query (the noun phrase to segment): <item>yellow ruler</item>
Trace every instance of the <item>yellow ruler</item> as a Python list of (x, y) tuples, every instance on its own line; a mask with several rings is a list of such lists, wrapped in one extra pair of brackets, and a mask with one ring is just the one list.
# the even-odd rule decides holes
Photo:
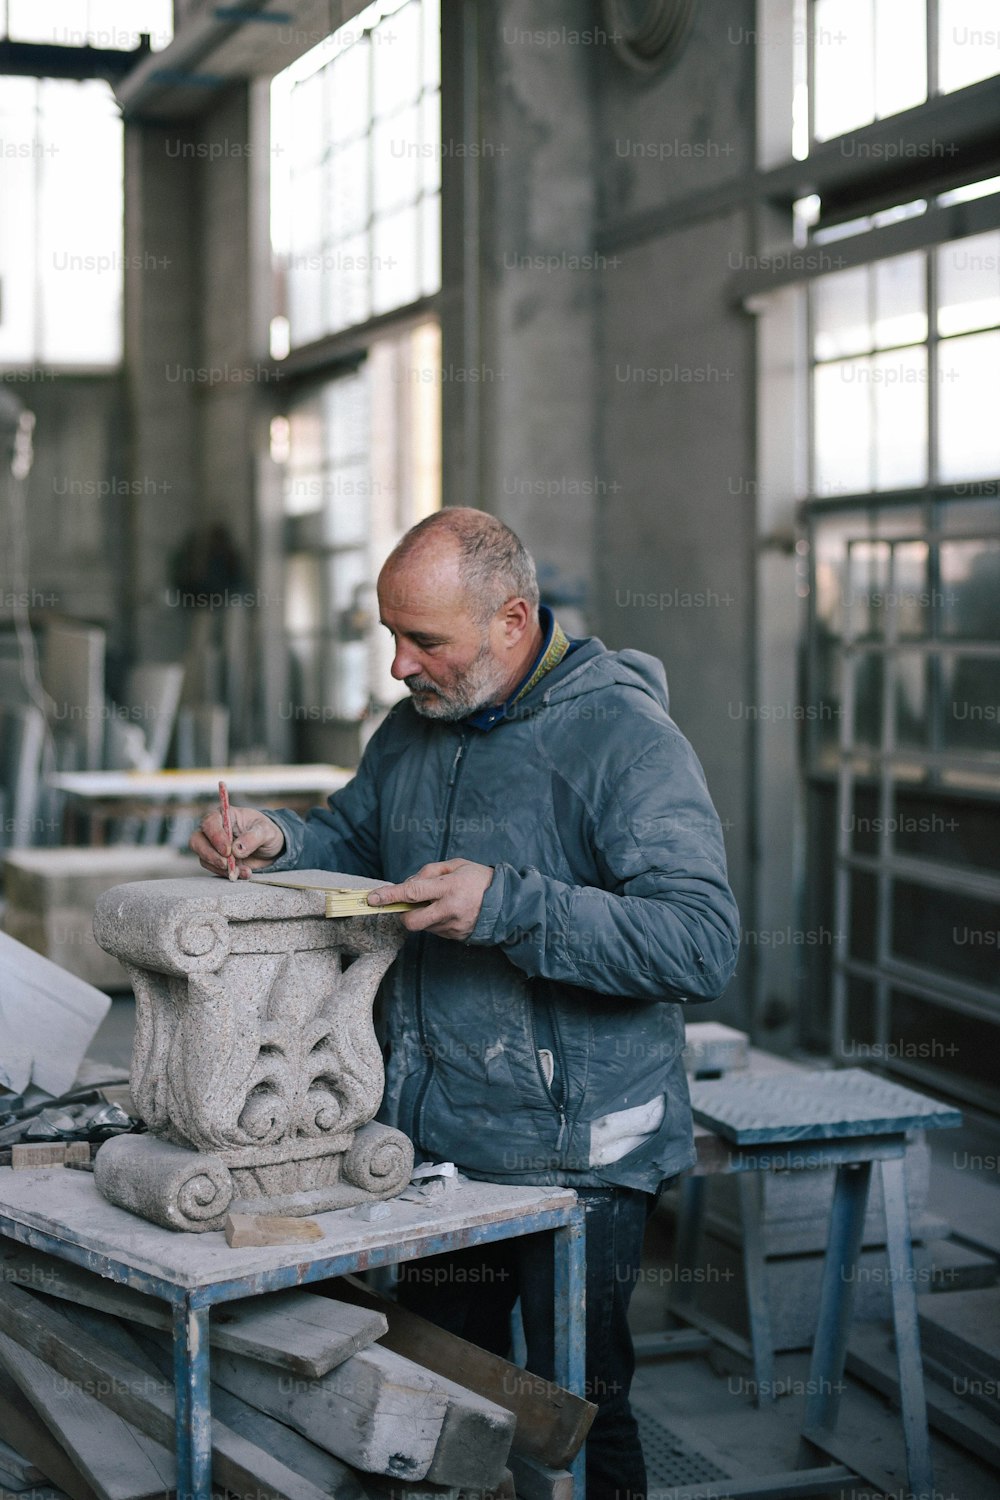
[(379, 889), (378, 883), (374, 882), (369, 886), (338, 887), (327, 883), (322, 872), (310, 871), (275, 875), (255, 874), (251, 877), (252, 883), (279, 886), (293, 889), (314, 891), (324, 896), (326, 905), (325, 915), (329, 918), (364, 916), (373, 916), (388, 912), (406, 911), (425, 903), (393, 902), (378, 906), (370, 906), (366, 900), (370, 890)]

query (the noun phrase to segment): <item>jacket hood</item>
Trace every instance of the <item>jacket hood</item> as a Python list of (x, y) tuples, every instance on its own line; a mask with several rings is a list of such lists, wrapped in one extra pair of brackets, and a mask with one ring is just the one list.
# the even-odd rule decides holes
[(608, 650), (597, 637), (585, 638), (575, 650), (544, 677), (524, 701), (524, 710), (530, 713), (547, 705), (566, 701), (605, 689), (612, 684), (632, 687), (646, 694), (665, 712), (669, 714), (669, 694), (664, 666), (658, 658), (635, 649), (627, 649), (617, 652)]

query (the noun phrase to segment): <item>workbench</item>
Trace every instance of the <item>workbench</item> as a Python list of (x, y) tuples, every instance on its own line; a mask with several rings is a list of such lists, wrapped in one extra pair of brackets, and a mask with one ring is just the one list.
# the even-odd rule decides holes
[[(208, 1321), (213, 1305), (520, 1235), (551, 1232), (555, 1272), (555, 1379), (577, 1395), (584, 1392), (584, 1210), (571, 1190), (467, 1182), (434, 1198), (418, 1201), (391, 1199), (389, 1216), (369, 1221), (346, 1209), (314, 1216), (324, 1238), (295, 1246), (229, 1249), (222, 1233), (176, 1233), (154, 1225), (104, 1200), (90, 1174), (62, 1169), (17, 1172), (0, 1167), (0, 1233), (167, 1302), (172, 1310), (176, 1405), (177, 1491), (196, 1500), (208, 1500), (211, 1493), (210, 1383)], [(575, 1497), (584, 1497), (583, 1449), (572, 1466)]]
[(66, 839), (73, 843), (77, 832), (73, 819), (77, 813), (90, 821), (90, 843), (102, 845), (107, 822), (122, 818), (174, 817), (185, 814), (200, 816), (218, 806), (219, 780), (225, 780), (231, 796), (238, 804), (264, 808), (287, 807), (304, 814), (313, 806), (325, 804), (328, 796), (349, 783), (355, 773), (350, 769), (322, 764), (245, 766), (151, 771), (107, 770), (51, 773), (46, 779), (49, 786), (68, 797)]

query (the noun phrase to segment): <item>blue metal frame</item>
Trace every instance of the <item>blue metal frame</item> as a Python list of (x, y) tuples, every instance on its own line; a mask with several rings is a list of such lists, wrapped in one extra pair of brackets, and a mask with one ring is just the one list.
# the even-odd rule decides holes
[[(694, 1264), (705, 1212), (705, 1175), (739, 1174), (744, 1253), (751, 1329), (750, 1347), (759, 1391), (766, 1395), (774, 1386), (767, 1383), (773, 1357), (766, 1292), (766, 1269), (759, 1219), (749, 1177), (767, 1170), (811, 1170), (837, 1168), (822, 1275), (817, 1327), (813, 1346), (799, 1462), (809, 1462), (811, 1448), (821, 1448), (836, 1428), (872, 1167), (877, 1162), (881, 1173), (908, 1490), (919, 1497), (933, 1492), (933, 1475), (920, 1351), (916, 1291), (905, 1184), (906, 1135), (901, 1132), (875, 1136), (729, 1146), (728, 1158), (683, 1180), (678, 1244)], [(687, 1351), (691, 1346), (687, 1335), (644, 1338), (641, 1351), (646, 1357)], [(793, 1473), (774, 1477), (782, 1495), (813, 1494), (816, 1471), (802, 1472), (800, 1488)], [(713, 1334), (713, 1322), (678, 1298), (669, 1307), (675, 1316)], [(757, 1480), (743, 1484), (736, 1480), (725, 1492), (735, 1497), (763, 1494)], [(837, 1482), (838, 1470), (830, 1469), (831, 1483)]]
[[(320, 1281), (377, 1266), (386, 1266), (483, 1243), (547, 1231), (553, 1234), (555, 1342), (555, 1377), (557, 1382), (581, 1397), (585, 1388), (585, 1215), (578, 1202), (526, 1213), (500, 1221), (447, 1231), (417, 1228), (409, 1238), (394, 1245), (371, 1247), (302, 1264), (295, 1262), (253, 1275), (189, 1288), (130, 1266), (125, 1259), (97, 1253), (0, 1213), (0, 1234), (73, 1263), (168, 1303), (172, 1308), (176, 1412), (177, 1493), (180, 1500), (210, 1500), (212, 1452), (210, 1394), (209, 1318), (212, 1305)], [(576, 1500), (585, 1500), (584, 1447), (571, 1467)]]

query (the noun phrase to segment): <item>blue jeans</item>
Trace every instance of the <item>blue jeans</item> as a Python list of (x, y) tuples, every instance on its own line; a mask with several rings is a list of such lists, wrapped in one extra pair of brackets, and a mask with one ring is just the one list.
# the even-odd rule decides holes
[[(656, 1196), (627, 1188), (610, 1186), (577, 1190), (586, 1211), (586, 1398), (599, 1405), (586, 1445), (587, 1500), (646, 1500), (646, 1473), (637, 1426), (628, 1400), (635, 1359), (627, 1319), (628, 1305), (639, 1273), (644, 1229)], [(399, 1269), (398, 1296), (401, 1303), (438, 1325), (498, 1355), (508, 1356), (510, 1348), (510, 1314), (519, 1296), (527, 1348), (527, 1370), (545, 1379), (554, 1379), (553, 1274), (550, 1235), (529, 1235), (404, 1264)]]

